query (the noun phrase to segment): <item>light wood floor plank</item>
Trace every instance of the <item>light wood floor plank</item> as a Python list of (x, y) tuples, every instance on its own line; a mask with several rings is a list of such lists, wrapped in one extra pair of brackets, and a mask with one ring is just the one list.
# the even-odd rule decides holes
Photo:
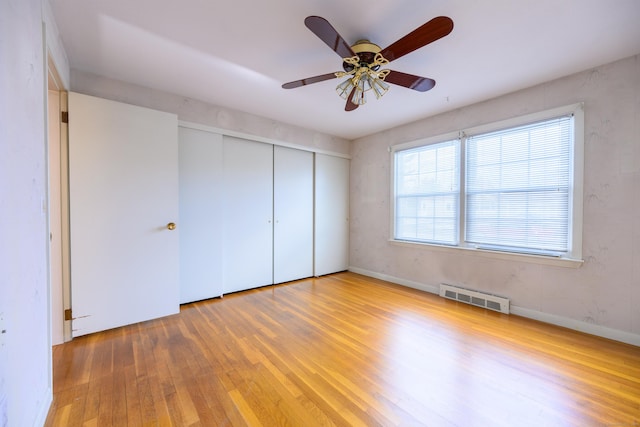
[(443, 299), (437, 296), (348, 272), (233, 294), (182, 306), (180, 314), (82, 337), (54, 348), (54, 400), (45, 426), (478, 426), (640, 426), (640, 348), (517, 317), (493, 312)]

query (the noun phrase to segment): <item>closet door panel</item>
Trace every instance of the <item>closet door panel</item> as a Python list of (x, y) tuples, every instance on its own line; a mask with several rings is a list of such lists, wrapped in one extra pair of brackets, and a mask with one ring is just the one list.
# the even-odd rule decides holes
[(312, 276), (313, 272), (313, 153), (279, 146), (274, 146), (274, 153), (274, 269), (274, 283), (281, 283)]
[(273, 145), (225, 136), (223, 149), (224, 203), (223, 211), (224, 233), (223, 241), (224, 245), (224, 294), (271, 284), (273, 279), (273, 226), (272, 222), (273, 208)]
[(179, 127), (179, 169), (180, 247), (180, 304), (221, 296), (223, 292), (223, 214), (222, 210), (223, 198), (223, 135), (195, 129)]
[(320, 154), (316, 154), (315, 159), (315, 256), (314, 275), (319, 276), (341, 271), (347, 270), (349, 265), (349, 160), (343, 158)]

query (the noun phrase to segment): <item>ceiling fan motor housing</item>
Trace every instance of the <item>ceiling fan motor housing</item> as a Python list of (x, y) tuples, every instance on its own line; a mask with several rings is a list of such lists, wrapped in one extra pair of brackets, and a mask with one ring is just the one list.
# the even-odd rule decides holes
[[(375, 55), (381, 51), (380, 47), (366, 39), (361, 39), (363, 40), (358, 40), (355, 44), (351, 46), (352, 51), (359, 57), (361, 67), (365, 67), (374, 62)], [(343, 61), (342, 65), (345, 72), (351, 72), (355, 67), (354, 65)], [(376, 71), (381, 67), (377, 65), (371, 68)]]

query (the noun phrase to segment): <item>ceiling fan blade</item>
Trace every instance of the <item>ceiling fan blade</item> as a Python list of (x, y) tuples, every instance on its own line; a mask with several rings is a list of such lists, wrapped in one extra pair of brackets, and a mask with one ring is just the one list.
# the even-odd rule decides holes
[(349, 45), (326, 19), (318, 16), (308, 16), (305, 20), (305, 25), (319, 38), (333, 50), (342, 58), (346, 58), (356, 56)]
[(324, 81), (332, 79), (336, 77), (335, 73), (330, 73), (307, 78), (294, 81), (283, 84), (281, 88), (288, 89), (296, 88), (302, 86)]
[(359, 105), (352, 102), (354, 95), (355, 95), (356, 87), (354, 87), (349, 95), (345, 105), (345, 111), (352, 111), (358, 108)]
[(381, 51), (383, 57), (390, 61), (397, 59), (411, 52), (437, 40), (449, 34), (453, 28), (453, 22), (449, 17), (439, 16), (429, 21), (400, 39)]
[(396, 71), (391, 70), (388, 74), (384, 79), (385, 82), (390, 83), (401, 86), (421, 92), (425, 92), (433, 88), (436, 84), (435, 80), (428, 78), (413, 75)]

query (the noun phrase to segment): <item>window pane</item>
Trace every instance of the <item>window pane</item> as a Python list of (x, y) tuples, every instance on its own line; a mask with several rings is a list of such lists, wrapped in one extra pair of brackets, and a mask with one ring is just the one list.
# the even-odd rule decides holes
[(458, 244), (459, 170), (459, 141), (455, 140), (402, 151), (395, 153), (396, 173), (395, 180), (396, 186), (395, 239), (446, 244)]
[(465, 240), (469, 243), (541, 250), (567, 251), (569, 242), (570, 156), (573, 140), (573, 118), (568, 116), (510, 129), (472, 136), (467, 139), (466, 190), (466, 221)]

